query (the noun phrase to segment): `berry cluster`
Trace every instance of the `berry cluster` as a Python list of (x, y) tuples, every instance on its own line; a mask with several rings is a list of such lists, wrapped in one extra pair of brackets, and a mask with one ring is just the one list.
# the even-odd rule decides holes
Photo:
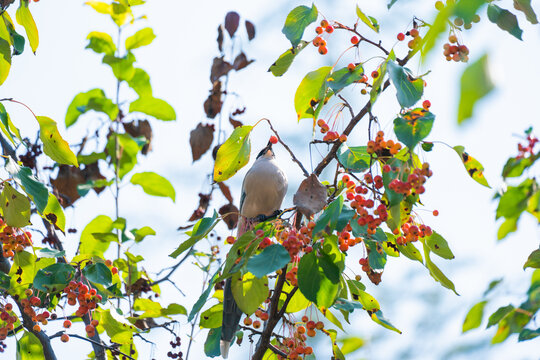
[(301, 322), (293, 324), (290, 329), (291, 333), (289, 337), (285, 338), (278, 346), (283, 352), (288, 353), (286, 358), (280, 355), (277, 355), (278, 359), (282, 360), (289, 359), (299, 359), (306, 355), (310, 355), (313, 354), (313, 350), (311, 346), (307, 346), (306, 341), (308, 337), (314, 337), (317, 330), (324, 331), (324, 324), (320, 321), (316, 322), (311, 320), (306, 316), (304, 315)]
[(327, 20), (322, 20), (319, 27), (318, 26), (315, 30), (318, 35), (313, 41), (313, 45), (317, 47), (320, 54), (323, 55), (327, 54), (328, 50), (326, 46), (327, 45), (326, 41), (322, 37), (323, 33), (325, 32), (329, 34), (333, 32), (334, 28), (331, 24), (330, 26)]
[[(330, 129), (329, 125), (327, 124), (325, 120), (321, 119), (317, 120), (317, 124), (320, 128), (320, 132), (326, 135), (323, 137), (323, 141), (333, 141), (338, 140), (341, 142), (346, 142), (347, 140), (347, 135), (343, 134), (340, 135), (337, 131), (329, 131)], [(354, 67), (354, 64), (351, 64), (348, 66), (353, 65)]]
[[(0, 318), (4, 323), (0, 328), (0, 341), (6, 339), (8, 332), (14, 330), (14, 324), (18, 319), (16, 315), (12, 312), (13, 306), (11, 303), (7, 303), (0, 307)], [(0, 346), (0, 352), (3, 352), (3, 347)]]
[[(177, 359), (182, 360), (183, 356), (183, 353), (180, 351), (177, 352), (169, 351), (166, 356), (172, 359)], [(179, 336), (176, 336), (175, 340), (174, 341), (170, 341), (170, 345), (174, 350), (176, 347), (180, 347), (181, 343), (181, 340)]]
[(75, 306), (78, 301), (79, 307), (74, 315), (81, 317), (97, 307), (97, 303), (102, 300), (102, 296), (97, 293), (96, 289), (90, 288), (86, 285), (80, 282), (71, 281), (67, 287), (62, 291), (67, 295), (68, 305)]
[[(410, 242), (416, 242), (419, 238), (423, 238), (431, 236), (433, 232), (430, 227), (422, 224), (415, 224), (412, 217), (409, 217), (408, 221), (401, 226), (401, 230), (403, 233), (403, 235), (397, 237), (395, 242), (399, 245), (405, 245)], [(396, 229), (395, 232), (399, 234), (399, 229)]]
[[(429, 163), (424, 163), (421, 168), (415, 168), (412, 173), (407, 176), (407, 181), (401, 181), (398, 177), (390, 182), (389, 187), (392, 190), (398, 193), (406, 195), (410, 195), (423, 194), (425, 191), (424, 185), (428, 178), (432, 176), (432, 172), (429, 168)], [(393, 168), (395, 169), (390, 169), (390, 171), (395, 172), (400, 170)], [(405, 169), (406, 172), (410, 169)]]
[(408, 36), (412, 37), (412, 39), (408, 41), (407, 46), (408, 44), (408, 48), (412, 50), (416, 48), (422, 44), (422, 38), (420, 35), (419, 31), (415, 26), (414, 28), (404, 34), (400, 32), (397, 36), (398, 40), (402, 41), (405, 40), (405, 35)]
[(518, 151), (519, 151), (518, 155), (515, 159), (521, 159), (526, 157), (526, 155), (534, 156), (534, 148), (539, 139), (531, 135), (528, 135), (527, 138), (528, 144), (522, 145), (523, 144), (518, 144)]
[(293, 228), (285, 228), (281, 226), (277, 227), (276, 238), (287, 250), (293, 260), (297, 257), (300, 251), (311, 252), (312, 250), (311, 244), (312, 240), (312, 231), (315, 226), (315, 222), (311, 222), (306, 226), (301, 227), (299, 231)]
[[(347, 186), (346, 195), (346, 199), (351, 201), (350, 206), (356, 211), (357, 215), (356, 220), (360, 226), (367, 226), (367, 230), (368, 234), (375, 234), (376, 230), (382, 223), (388, 219), (388, 213), (385, 205), (381, 203), (377, 205), (373, 199), (368, 199), (364, 197), (368, 192), (368, 188), (362, 185), (358, 185), (347, 175), (343, 175), (342, 182)], [(342, 250), (355, 245), (361, 241), (360, 239), (352, 239), (347, 230), (351, 231), (348, 225), (340, 235), (343, 241), (340, 241), (340, 247)], [(375, 188), (379, 189), (383, 187), (382, 177), (378, 174), (374, 179), (370, 173), (366, 173), (364, 179), (367, 184), (372, 184)]]
[(118, 268), (113, 266), (113, 262), (111, 260), (107, 259), (104, 263), (111, 271), (111, 272), (113, 275), (118, 273)]
[(266, 322), (269, 318), (269, 314), (261, 309), (257, 309), (254, 314), (257, 319), (252, 321), (251, 317), (246, 317), (243, 322), (245, 326), (251, 326), (255, 329), (259, 329), (262, 325), (262, 322)]
[(378, 131), (375, 140), (368, 141), (367, 148), (367, 154), (375, 154), (379, 157), (388, 157), (396, 154), (402, 149), (402, 145), (390, 139), (386, 141), (384, 139), (384, 131)]
[(22, 230), (18, 228), (11, 227), (4, 223), (4, 221), (0, 218), (0, 240), (2, 244), (3, 256), (6, 258), (13, 258), (15, 254), (23, 251), (27, 247), (32, 246), (31, 233)]

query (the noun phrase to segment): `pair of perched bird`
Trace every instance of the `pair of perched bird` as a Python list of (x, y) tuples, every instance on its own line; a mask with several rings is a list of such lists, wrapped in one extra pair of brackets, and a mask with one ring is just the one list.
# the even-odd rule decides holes
[[(243, 182), (240, 203), (240, 219), (238, 225), (238, 236), (251, 229), (257, 223), (278, 214), (282, 202), (287, 191), (288, 183), (287, 177), (276, 161), (271, 142), (269, 142), (267, 146), (260, 151), (255, 162), (247, 173)], [(242, 312), (238, 307), (232, 293), (231, 286), (231, 278), (226, 280), (224, 291), (223, 310), (223, 317), (220, 347), (222, 357), (227, 359), (230, 345), (233, 340), (239, 324)]]

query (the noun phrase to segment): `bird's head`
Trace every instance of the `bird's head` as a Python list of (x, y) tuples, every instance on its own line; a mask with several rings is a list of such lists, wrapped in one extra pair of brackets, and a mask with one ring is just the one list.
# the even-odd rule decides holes
[(264, 158), (268, 159), (272, 159), (275, 158), (275, 155), (272, 148), (272, 143), (269, 141), (267, 145), (260, 151), (257, 157), (257, 159)]

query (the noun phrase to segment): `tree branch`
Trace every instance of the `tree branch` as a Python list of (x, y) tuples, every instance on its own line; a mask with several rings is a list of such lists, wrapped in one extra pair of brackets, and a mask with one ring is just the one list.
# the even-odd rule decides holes
[[(101, 342), (91, 339), (93, 338), (88, 338), (81, 336), (77, 334), (68, 334), (69, 337), (77, 338), (91, 343), (93, 347), (97, 347), (101, 348), (104, 353), (106, 349), (114, 353), (116, 353), (125, 357), (131, 360), (135, 360), (135, 358), (131, 357), (131, 356), (120, 351), (116, 348), (111, 346), (106, 345)], [(53, 339), (61, 336), (64, 332), (65, 331), (61, 331), (49, 337), (49, 339)]]
[(35, 325), (31, 318), (25, 313), (22, 304), (17, 300), (13, 299), (19, 309), (19, 311), (22, 316), (23, 320), (22, 324), (25, 329), (35, 335), (41, 343), (45, 360), (58, 360), (51, 345), (50, 338), (42, 331), (37, 332), (33, 331), (33, 326)]

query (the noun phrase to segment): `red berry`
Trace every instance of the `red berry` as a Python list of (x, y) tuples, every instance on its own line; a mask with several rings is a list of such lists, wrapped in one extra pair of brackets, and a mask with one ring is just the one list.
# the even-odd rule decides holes
[(270, 139), (270, 141), (272, 144), (276, 144), (278, 142), (278, 138), (275, 136), (271, 136)]
[(387, 173), (391, 171), (391, 169), (390, 165), (387, 164), (383, 166), (383, 172)]
[(69, 341), (69, 335), (67, 334), (62, 334), (61, 337), (61, 341), (65, 343)]
[(325, 30), (326, 30), (327, 33), (332, 33), (334, 31), (334, 27), (330, 25), (328, 26), (327, 26)]
[(322, 20), (320, 23), (321, 27), (326, 28), (329, 24), (327, 20)]
[(422, 104), (423, 108), (427, 110), (431, 107), (431, 104), (429, 100), (425, 100)]
[(371, 74), (372, 78), (374, 78), (374, 79), (378, 77), (379, 75), (378, 71), (373, 71)]
[(439, 211), (438, 210), (434, 210), (433, 212), (433, 216), (438, 216), (439, 215)]
[(63, 324), (63, 327), (66, 328), (70, 328), (72, 326), (72, 322), (69, 320), (65, 320)]
[(359, 38), (356, 36), (352, 36), (350, 40), (353, 45), (355, 45), (359, 43)]
[(324, 46), (320, 46), (318, 51), (319, 51), (320, 54), (323, 55), (327, 54), (328, 51), (326, 47)]
[(318, 26), (315, 30), (317, 34), (322, 34), (323, 32), (323, 28), (319, 26), (319, 28)]
[(355, 70), (356, 66), (352, 63), (351, 62), (348, 66), (348, 70), (352, 72), (353, 71)]
[(403, 33), (399, 33), (397, 36), (397, 38), (399, 41), (403, 41), (405, 39), (405, 35)]

